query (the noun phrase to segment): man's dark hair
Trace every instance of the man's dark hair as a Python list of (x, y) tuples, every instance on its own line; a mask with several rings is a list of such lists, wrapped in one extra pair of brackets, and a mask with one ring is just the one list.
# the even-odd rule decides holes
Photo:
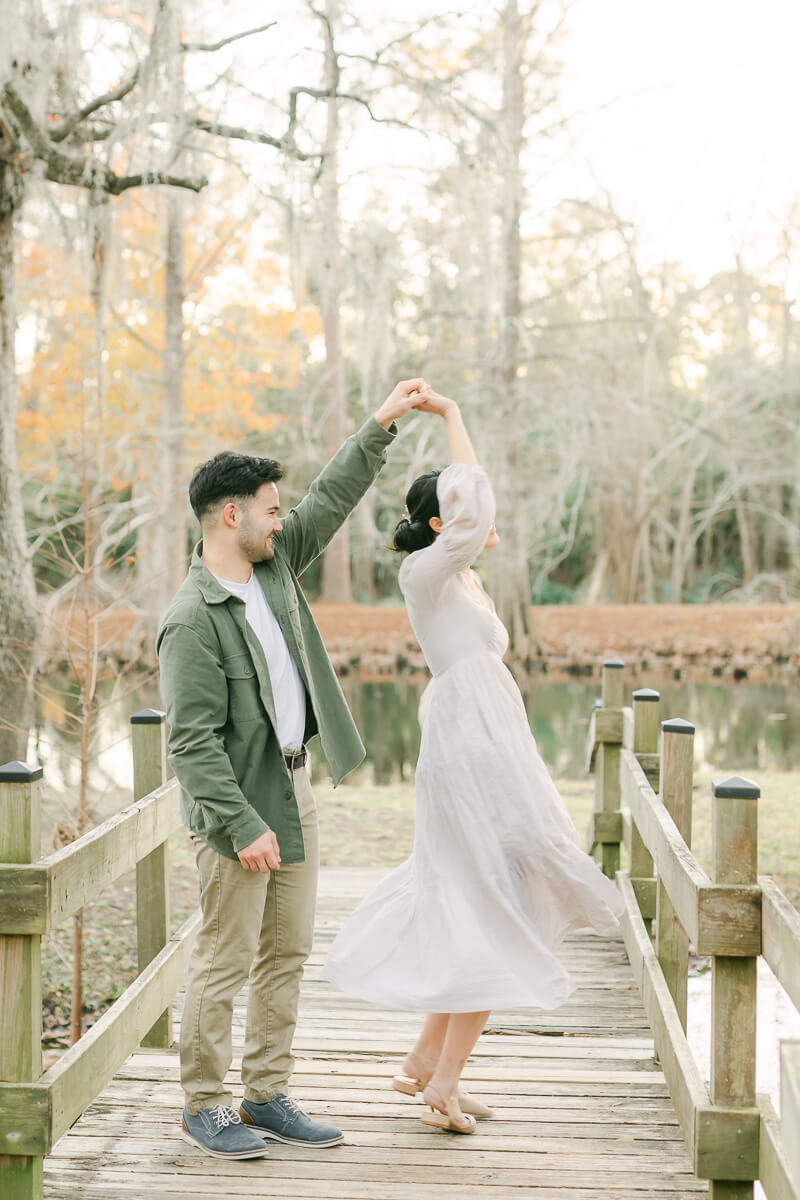
[(196, 517), (201, 523), (206, 515), (222, 503), (235, 502), (239, 503), (253, 497), (263, 484), (276, 482), (282, 478), (283, 473), (281, 465), (276, 460), (227, 451), (223, 451), (201, 465), (195, 471), (189, 486), (189, 499)]

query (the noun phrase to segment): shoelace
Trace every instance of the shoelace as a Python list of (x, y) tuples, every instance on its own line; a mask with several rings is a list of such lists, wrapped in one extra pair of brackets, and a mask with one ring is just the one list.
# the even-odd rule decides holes
[(305, 1116), (306, 1114), (299, 1107), (291, 1096), (287, 1095), (283, 1097), (283, 1106), (296, 1115), (300, 1115)]
[(216, 1122), (216, 1132), (218, 1132), (227, 1126), (232, 1124), (241, 1123), (241, 1119), (237, 1113), (232, 1108), (219, 1105), (212, 1109), (211, 1114)]

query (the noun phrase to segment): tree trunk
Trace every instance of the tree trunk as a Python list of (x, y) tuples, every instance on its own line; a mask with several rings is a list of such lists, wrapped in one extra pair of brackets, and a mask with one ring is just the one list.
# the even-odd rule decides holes
[(153, 616), (157, 625), (186, 573), (186, 499), (184, 483), (184, 395), (183, 388), (184, 366), (184, 223), (182, 198), (171, 193), (167, 198), (165, 280), (165, 333), (162, 376), (162, 401), (159, 445), (157, 449), (159, 510), (154, 530), (152, 566), (153, 570)]
[(754, 554), (748, 513), (743, 502), (744, 497), (740, 496), (736, 502), (736, 516), (739, 533), (743, 575), (743, 582), (748, 583), (754, 578), (755, 572)]
[(40, 624), (32, 565), (27, 552), (23, 504), (17, 458), (16, 431), (17, 409), (15, 349), (16, 316), (14, 282), (14, 215), (22, 200), (22, 184), (12, 167), (0, 161), (0, 762), (25, 758), (28, 737), (33, 721), (33, 677), (40, 636)]
[(517, 423), (520, 407), (519, 380), (521, 304), (520, 268), (522, 252), (520, 230), (522, 199), (521, 153), (523, 144), (524, 104), (523, 56), (524, 42), (517, 1), (508, 0), (503, 17), (503, 91), (502, 134), (503, 157), (501, 177), (502, 205), (503, 283), (498, 372), (500, 428), (503, 446), (501, 484), (498, 490), (498, 529), (506, 544), (502, 574), (496, 576), (497, 608), (509, 631), (511, 648), (519, 655), (526, 656), (530, 648), (530, 579), (525, 530), (520, 433)]
[[(184, 282), (184, 198), (171, 190), (166, 194), (165, 307), (164, 346), (162, 365), (162, 395), (159, 440), (156, 455), (157, 468), (156, 491), (158, 498), (157, 514), (152, 534), (151, 561), (143, 564), (145, 572), (152, 571), (149, 608), (154, 633), (169, 602), (185, 576), (187, 563), (186, 544), (187, 510), (184, 475)], [(160, 56), (155, 68), (168, 94), (168, 109), (171, 122), (170, 152), (179, 145), (184, 134), (182, 115), (185, 107), (183, 69), (181, 0), (161, 0), (158, 19), (161, 24)], [(177, 155), (173, 165), (180, 167), (185, 156)]]
[(686, 571), (693, 552), (693, 543), (691, 539), (691, 507), (694, 491), (696, 469), (693, 465), (685, 474), (681, 490), (675, 539), (673, 544), (671, 580), (672, 602), (676, 604), (682, 603)]
[[(320, 192), (322, 231), (322, 260), (320, 285), (322, 317), (325, 343), (323, 440), (326, 460), (332, 457), (347, 435), (346, 391), (341, 340), (340, 313), (342, 278), (340, 235), (338, 168), (339, 103), (334, 93), (326, 100), (326, 133), (320, 180)], [(334, 538), (324, 554), (322, 568), (322, 601), (329, 603), (350, 603), (352, 599), (349, 534), (346, 524)], [(335, 93), (339, 84), (339, 66), (333, 38), (334, 1), (327, 0), (323, 22), (325, 41), (325, 89)]]

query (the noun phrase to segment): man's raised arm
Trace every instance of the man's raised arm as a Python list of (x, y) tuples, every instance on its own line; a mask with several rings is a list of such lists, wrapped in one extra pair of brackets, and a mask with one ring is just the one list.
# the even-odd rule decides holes
[(323, 551), (375, 479), (386, 460), (386, 452), (397, 431), (394, 422), (415, 406), (426, 386), (425, 381), (421, 378), (399, 382), (386, 400), (358, 431), (349, 437), (312, 483), (307, 493), (282, 521), (283, 529), (276, 537), (296, 574), (301, 574)]

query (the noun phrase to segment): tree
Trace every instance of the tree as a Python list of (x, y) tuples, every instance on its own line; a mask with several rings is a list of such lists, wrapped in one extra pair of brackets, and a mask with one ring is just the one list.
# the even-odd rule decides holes
[[(59, 31), (50, 27), (39, 5), (31, 1), (22, 16), (4, 11), (3, 25), (11, 34), (0, 69), (0, 333), (3, 355), (0, 365), (0, 554), (0, 631), (4, 648), (0, 674), (0, 758), (23, 757), (31, 720), (32, 680), (39, 634), (33, 573), (26, 548), (16, 460), (16, 373), (13, 345), (16, 317), (14, 290), (14, 221), (23, 204), (27, 184), (36, 177), (87, 191), (92, 197), (115, 196), (146, 184), (162, 184), (199, 190), (206, 180), (144, 169), (124, 175), (113, 169), (115, 107), (133, 93), (139, 77), (139, 62), (123, 82), (101, 95), (80, 99), (74, 62), (52, 62), (52, 47), (59, 45)], [(66, 60), (67, 41), (60, 42)], [(94, 148), (104, 144), (104, 155)]]

